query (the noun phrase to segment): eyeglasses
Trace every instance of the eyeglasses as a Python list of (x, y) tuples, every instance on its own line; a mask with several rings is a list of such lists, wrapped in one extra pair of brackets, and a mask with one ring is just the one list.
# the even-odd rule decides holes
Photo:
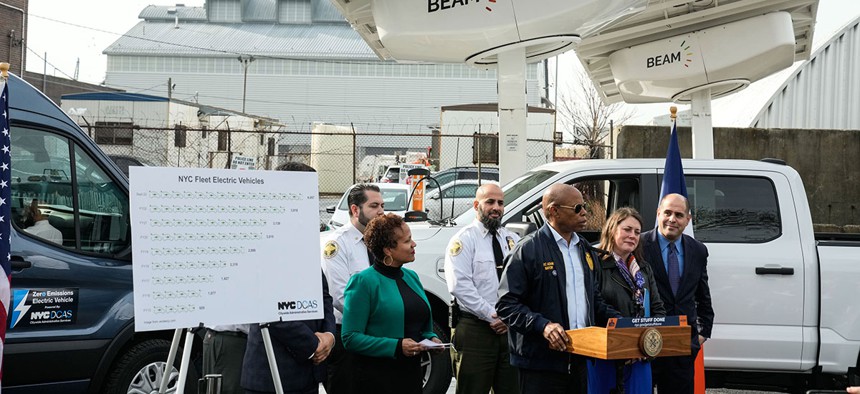
[(579, 214), (583, 210), (588, 210), (588, 206), (584, 203), (579, 203), (581, 204), (577, 204), (574, 206), (559, 205), (555, 205), (556, 207), (569, 209), (573, 210), (575, 214)]

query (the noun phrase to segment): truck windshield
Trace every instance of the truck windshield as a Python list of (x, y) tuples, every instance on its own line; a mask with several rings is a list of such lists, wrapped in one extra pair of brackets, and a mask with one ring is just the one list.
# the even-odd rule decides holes
[(547, 170), (537, 170), (528, 172), (522, 176), (510, 182), (503, 187), (504, 197), (505, 203), (508, 204), (514, 201), (527, 192), (533, 189), (548, 179), (556, 175), (559, 172)]
[[(508, 205), (547, 180), (558, 174), (558, 171), (544, 170), (534, 170), (527, 173), (503, 186), (504, 198), (505, 204)], [(468, 209), (454, 221), (458, 223), (468, 223), (475, 217), (475, 211), (472, 209)]]

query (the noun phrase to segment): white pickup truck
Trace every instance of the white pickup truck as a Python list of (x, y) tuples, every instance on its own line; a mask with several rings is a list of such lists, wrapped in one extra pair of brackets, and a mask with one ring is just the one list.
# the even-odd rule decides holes
[[(779, 161), (714, 160), (685, 160), (683, 164), (694, 217), (695, 237), (708, 245), (710, 254), (708, 267), (715, 317), (712, 340), (704, 347), (708, 387), (767, 387), (791, 391), (859, 383), (857, 367), (860, 354), (860, 236), (845, 234), (815, 234), (805, 190), (799, 173)], [(664, 163), (663, 159), (632, 159), (628, 160), (587, 160), (551, 163), (535, 168), (504, 187), (506, 207), (503, 224), (522, 233), (530, 231), (544, 223), (539, 204), (543, 192), (549, 185), (560, 182), (577, 185), (592, 208), (589, 228), (582, 234), (594, 242), (607, 215), (619, 207), (632, 206), (641, 212), (646, 223), (654, 223)], [(443, 226), (421, 223), (412, 223), (413, 238), (417, 242), (416, 261), (408, 266), (418, 272), (431, 300), (438, 329), (447, 333), (447, 305), (450, 298), (444, 279), (443, 262), (447, 242), (459, 227), (475, 219), (471, 210), (452, 220), (456, 223)], [(450, 377), (443, 354), (427, 366), (425, 393), (443, 393)]]

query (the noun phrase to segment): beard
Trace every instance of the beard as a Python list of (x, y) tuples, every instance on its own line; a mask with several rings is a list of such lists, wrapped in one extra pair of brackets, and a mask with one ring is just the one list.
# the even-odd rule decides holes
[[(480, 212), (479, 218), (481, 222), (490, 232), (494, 233), (500, 228), (501, 224), (501, 213), (497, 211), (492, 211), (488, 213)], [(499, 213), (499, 218), (491, 218), (489, 214), (494, 212)]]
[(361, 225), (366, 227), (369, 222), (374, 218), (366, 216), (365, 216), (363, 212), (360, 209), (358, 215), (358, 220)]

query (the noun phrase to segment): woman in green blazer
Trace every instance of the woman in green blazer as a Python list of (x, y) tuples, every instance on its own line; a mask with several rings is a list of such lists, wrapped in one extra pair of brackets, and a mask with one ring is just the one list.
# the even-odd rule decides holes
[(342, 336), (345, 349), (355, 354), (357, 371), (356, 393), (420, 394), (422, 390), (421, 353), (430, 349), (419, 343), (425, 339), (440, 343), (433, 331), (431, 308), (418, 277), (414, 271), (402, 268), (403, 264), (414, 261), (415, 243), (411, 237), (411, 231), (402, 218), (393, 214), (389, 214), (373, 219), (368, 223), (364, 235), (368, 248), (377, 260), (372, 266), (353, 276), (349, 281), (345, 290)]

